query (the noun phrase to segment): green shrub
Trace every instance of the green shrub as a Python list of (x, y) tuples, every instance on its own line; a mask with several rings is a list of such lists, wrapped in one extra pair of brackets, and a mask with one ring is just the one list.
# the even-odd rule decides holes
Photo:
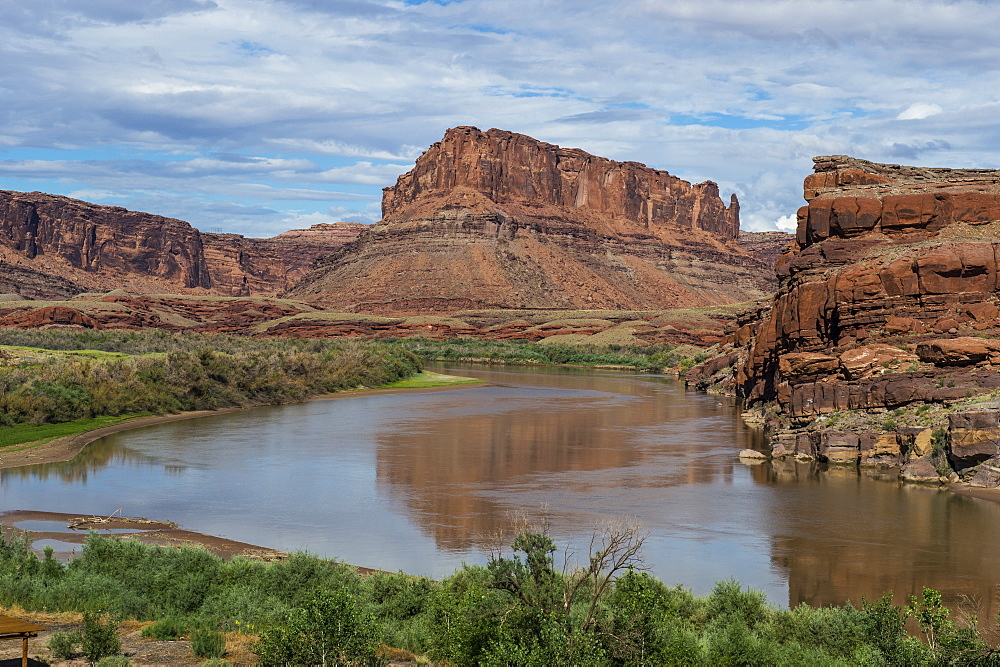
[(144, 628), (140, 634), (144, 637), (159, 640), (165, 640), (172, 641), (180, 638), (188, 633), (187, 626), (177, 618), (171, 616), (160, 620)]
[(286, 624), (263, 632), (260, 641), (254, 648), (263, 665), (309, 665), (359, 661), (369, 662), (373, 660), (381, 638), (381, 629), (372, 614), (363, 610), (360, 600), (345, 589), (333, 592), (319, 591), (312, 594), (302, 607), (293, 611)]
[(399, 346), (369, 341), (322, 341), (240, 338), (222, 335), (196, 334), (97, 332), (84, 337), (41, 331), (0, 330), (0, 343), (13, 343), (52, 350), (75, 350), (83, 343), (105, 351), (123, 352), (134, 356), (88, 356), (47, 352), (42, 361), (29, 366), (0, 368), (0, 426), (37, 425), (141, 413), (158, 413), (293, 402), (313, 395), (361, 386), (376, 387), (411, 376), (421, 370), (419, 358)]
[(226, 644), (225, 635), (221, 632), (215, 629), (203, 626), (194, 628), (191, 634), (191, 647), (193, 655), (200, 658), (220, 658), (224, 656)]
[(116, 655), (102, 658), (94, 663), (95, 667), (130, 667), (131, 662), (125, 655)]
[(79, 631), (56, 631), (49, 639), (46, 644), (52, 656), (57, 659), (63, 661), (71, 659), (73, 657), (82, 641), (82, 637)]
[(111, 618), (103, 618), (99, 615), (91, 612), (85, 612), (83, 618), (82, 652), (91, 662), (96, 662), (106, 657), (117, 655), (121, 653), (121, 647), (117, 632), (117, 625)]

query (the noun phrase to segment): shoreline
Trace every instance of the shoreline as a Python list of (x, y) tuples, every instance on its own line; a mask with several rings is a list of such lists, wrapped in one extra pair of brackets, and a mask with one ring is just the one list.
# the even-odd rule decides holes
[[(104, 436), (163, 423), (193, 419), (279, 405), (291, 405), (295, 403), (280, 403), (184, 412), (172, 414), (140, 417), (115, 424), (54, 439), (46, 443), (0, 455), (0, 470), (27, 466), (71, 461), (89, 444)], [(350, 398), (408, 393), (429, 393), (484, 386), (489, 383), (479, 382), (427, 387), (354, 389), (334, 393), (313, 396), (298, 402), (341, 400)]]

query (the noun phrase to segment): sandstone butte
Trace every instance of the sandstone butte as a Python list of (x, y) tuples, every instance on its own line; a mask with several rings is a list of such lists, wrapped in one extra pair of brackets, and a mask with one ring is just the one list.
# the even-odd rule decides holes
[(1000, 453), (1000, 372), (1000, 325), (998, 303), (1000, 252), (1000, 170), (919, 168), (875, 163), (843, 156), (814, 157), (814, 173), (804, 180), (805, 206), (799, 210), (796, 240), (778, 262), (779, 288), (771, 303), (739, 320), (721, 345), (723, 354), (692, 373), (688, 379), (704, 387), (714, 382), (773, 415), (767, 422), (773, 456), (896, 468), (904, 479), (923, 481), (955, 480), (954, 470), (971, 479), (984, 462)]
[(36, 192), (29, 193), (0, 191), (0, 292), (42, 298), (69, 296), (83, 291), (122, 289), (143, 293), (191, 293), (232, 296), (243, 295), (275, 295), (288, 289), (311, 269), (315, 261), (356, 237), (365, 226), (357, 223), (338, 223), (289, 232), (273, 239), (247, 238), (239, 235), (205, 233), (180, 220)]
[(771, 293), (775, 285), (769, 263), (739, 244), (739, 205), (734, 194), (726, 207), (714, 182), (695, 184), (635, 162), (617, 162), (503, 130), (455, 127), (419, 157), (413, 169), (384, 191), (382, 220), (324, 259), (288, 295), (326, 308), (379, 314), (438, 313), (491, 308), (656, 309), (731, 303), (756, 299)]

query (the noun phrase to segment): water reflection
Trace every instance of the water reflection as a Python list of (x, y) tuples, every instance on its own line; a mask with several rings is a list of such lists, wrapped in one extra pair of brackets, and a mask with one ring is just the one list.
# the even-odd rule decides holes
[(154, 465), (158, 463), (158, 458), (123, 445), (115, 438), (108, 437), (99, 439), (89, 445), (71, 461), (50, 463), (0, 470), (0, 488), (12, 480), (36, 479), (42, 481), (58, 480), (68, 484), (86, 484), (93, 473), (112, 465)]
[(939, 489), (903, 484), (883, 473), (836, 467), (820, 474), (818, 464), (786, 461), (760, 466), (758, 482), (775, 487), (782, 502), (780, 510), (772, 511), (772, 561), (788, 573), (790, 605), (802, 602), (813, 605), (840, 604), (847, 596), (857, 604), (863, 595), (871, 601), (894, 591), (896, 604), (905, 603), (907, 594), (919, 594), (924, 586), (943, 588), (952, 607), (970, 600), (986, 623), (998, 612), (996, 589), (1000, 570), (1000, 505), (957, 495)]
[[(571, 531), (589, 530), (599, 518), (617, 514), (642, 514), (663, 487), (715, 482), (730, 483), (736, 463), (731, 455), (711, 465), (704, 460), (720, 454), (717, 440), (705, 437), (706, 429), (729, 438), (729, 448), (750, 446), (752, 433), (738, 426), (723, 399), (685, 393), (675, 381), (643, 377), (625, 379), (620, 375), (586, 375), (575, 377), (572, 389), (566, 388), (566, 375), (538, 373), (529, 375), (486, 371), (472, 373), (501, 386), (478, 390), (476, 403), (438, 404), (427, 410), (390, 419), (377, 431), (377, 481), (391, 496), (403, 500), (417, 521), (428, 528), (441, 548), (457, 549), (484, 548), (488, 537), (504, 527), (510, 512), (537, 513), (542, 506), (559, 518), (559, 525)], [(522, 388), (515, 393), (503, 385), (514, 378)], [(726, 405), (721, 414), (711, 408)]]

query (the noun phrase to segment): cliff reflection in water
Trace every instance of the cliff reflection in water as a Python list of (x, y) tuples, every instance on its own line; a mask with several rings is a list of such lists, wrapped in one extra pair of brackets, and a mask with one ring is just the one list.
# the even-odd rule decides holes
[[(923, 587), (939, 588), (945, 593), (947, 605), (954, 609), (971, 604), (984, 625), (990, 625), (998, 610), (997, 589), (1000, 578), (1000, 505), (954, 494), (944, 490), (901, 484), (895, 476), (848, 467), (827, 469), (815, 462), (776, 461), (754, 469), (755, 482), (777, 487), (784, 502), (772, 509), (772, 562), (787, 571), (790, 607), (803, 602), (812, 605), (843, 604), (846, 590), (856, 605), (864, 595), (870, 601), (894, 592), (896, 605), (905, 603), (908, 594), (919, 594)], [(826, 511), (816, 512), (818, 503)]]
[[(514, 394), (501, 386), (477, 390), (474, 403), (446, 404), (392, 422), (377, 432), (377, 484), (402, 504), (442, 549), (459, 550), (488, 545), (489, 536), (508, 526), (511, 514), (522, 511), (534, 515), (550, 512), (561, 530), (587, 531), (604, 516), (638, 515), (658, 506), (657, 488), (730, 480), (736, 460), (730, 454), (722, 464), (705, 465), (704, 456), (719, 452), (718, 437), (733, 437), (732, 448), (749, 446), (749, 431), (736, 424), (735, 409), (712, 410), (721, 399), (685, 392), (676, 381), (647, 377), (626, 379), (619, 375), (581, 374), (568, 384), (565, 370), (556, 375), (517, 374), (517, 384), (539, 387), (536, 397), (525, 387)], [(476, 371), (477, 376), (502, 385), (508, 373)], [(706, 430), (717, 432), (706, 438)]]

